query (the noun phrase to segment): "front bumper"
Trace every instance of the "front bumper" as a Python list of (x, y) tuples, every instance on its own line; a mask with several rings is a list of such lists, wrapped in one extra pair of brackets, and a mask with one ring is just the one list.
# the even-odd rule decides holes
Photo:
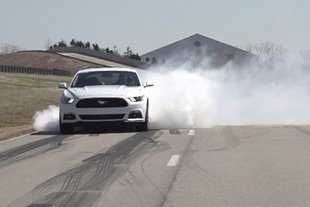
[(60, 103), (60, 119), (62, 123), (70, 123), (74, 124), (83, 123), (89, 123), (112, 122), (126, 122), (130, 123), (135, 122), (144, 122), (146, 114), (146, 100), (139, 102), (131, 102), (133, 103), (128, 102), (128, 106), (124, 107), (97, 108), (77, 108), (75, 104), (66, 104)]

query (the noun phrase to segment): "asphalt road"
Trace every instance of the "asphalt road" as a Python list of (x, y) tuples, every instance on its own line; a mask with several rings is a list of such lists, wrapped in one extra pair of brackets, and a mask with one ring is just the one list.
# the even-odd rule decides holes
[(0, 142), (0, 206), (20, 207), (50, 207), (133, 206), (172, 206), (179, 207), (186, 206), (235, 207), (266, 206), (275, 207), (310, 206), (310, 126), (246, 126), (242, 127), (217, 127), (205, 129), (188, 129), (156, 130), (140, 133), (108, 133), (96, 132), (71, 135), (35, 134), (8, 141)]

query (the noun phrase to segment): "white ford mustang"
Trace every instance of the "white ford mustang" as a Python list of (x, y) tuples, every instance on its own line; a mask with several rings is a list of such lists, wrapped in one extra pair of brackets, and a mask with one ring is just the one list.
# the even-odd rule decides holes
[(148, 110), (149, 100), (145, 93), (145, 88), (153, 85), (146, 84), (142, 85), (141, 80), (137, 72), (131, 69), (117, 68), (109, 69), (111, 68), (97, 68), (95, 69), (90, 69), (80, 70), (74, 77), (69, 87), (67, 87), (66, 83), (59, 83), (59, 88), (65, 89), (60, 96), (60, 113), (59, 117), (60, 127), (60, 132), (64, 134), (71, 133), (73, 132), (75, 126), (82, 124), (89, 123), (94, 124), (104, 122), (120, 122), (131, 123), (136, 126), (137, 131), (148, 131)]

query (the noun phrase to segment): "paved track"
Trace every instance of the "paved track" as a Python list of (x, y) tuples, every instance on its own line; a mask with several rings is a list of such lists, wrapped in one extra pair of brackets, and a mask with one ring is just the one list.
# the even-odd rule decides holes
[(141, 133), (87, 133), (63, 136), (59, 135), (36, 134), (13, 140), (0, 143), (0, 206), (47, 207), (131, 206), (230, 206), (234, 207), (247, 206), (268, 206), (273, 207), (310, 206), (310, 126), (248, 126), (246, 127), (216, 127), (207, 129), (157, 130)]

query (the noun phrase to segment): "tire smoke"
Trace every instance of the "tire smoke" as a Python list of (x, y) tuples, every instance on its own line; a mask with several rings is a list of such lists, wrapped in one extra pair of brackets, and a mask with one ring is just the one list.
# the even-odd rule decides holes
[[(191, 127), (200, 128), (221, 125), (303, 125), (310, 124), (310, 110), (307, 109), (310, 104), (310, 70), (309, 65), (305, 65), (304, 61), (298, 57), (290, 56), (284, 62), (276, 63), (271, 67), (260, 66), (256, 63), (240, 68), (229, 65), (220, 69), (216, 69), (208, 67), (193, 67), (187, 64), (177, 68), (167, 65), (159, 65), (150, 69), (150, 71), (144, 71), (142, 76), (156, 85), (147, 89), (150, 100), (150, 104), (149, 115), (151, 128), (187, 128)], [(44, 131), (58, 131), (58, 114), (59, 108), (56, 106), (50, 106), (45, 110), (35, 113), (33, 126), (35, 130)]]
[(244, 68), (228, 65), (221, 69), (205, 68), (194, 68), (184, 65), (176, 70), (172, 67), (162, 65), (151, 69), (155, 72), (148, 78), (153, 81), (156, 87), (150, 90), (151, 103), (150, 118), (153, 127), (158, 128), (186, 128), (193, 127), (197, 128), (210, 127), (218, 125), (273, 125), (310, 124), (310, 110), (307, 109), (310, 104), (310, 69), (301, 58), (292, 55), (282, 62), (276, 63), (271, 67), (262, 66), (257, 64), (250, 64)]
[(33, 125), (33, 129), (37, 131), (43, 131), (54, 132), (58, 132), (59, 130), (59, 107), (54, 105), (49, 105), (48, 108), (41, 111), (37, 111), (34, 116), (33, 119), (34, 120)]

